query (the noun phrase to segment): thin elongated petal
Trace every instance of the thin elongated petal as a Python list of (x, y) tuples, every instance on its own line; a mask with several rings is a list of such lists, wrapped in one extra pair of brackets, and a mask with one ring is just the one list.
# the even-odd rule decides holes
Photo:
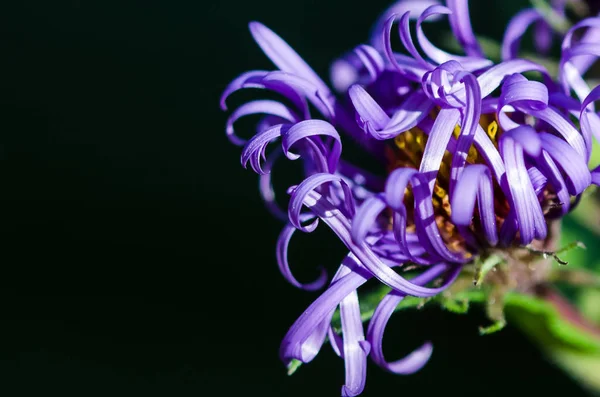
[(490, 173), (487, 167), (479, 164), (475, 164), (465, 168), (456, 186), (455, 192), (451, 199), (452, 212), (451, 217), (452, 221), (457, 225), (466, 226), (470, 226), (473, 216), (476, 197), (479, 205), (479, 212), (486, 239), (493, 247), (498, 241), (495, 216), (494, 205), (493, 185)]
[(234, 144), (238, 146), (244, 145), (247, 141), (237, 136), (233, 127), (235, 122), (242, 117), (257, 114), (266, 114), (279, 117), (290, 122), (295, 122), (299, 120), (299, 118), (293, 111), (283, 104), (279, 102), (270, 100), (256, 100), (244, 104), (237, 108), (227, 120), (226, 129), (226, 133), (229, 140)]
[(483, 57), (483, 53), (472, 30), (469, 14), (468, 4), (468, 0), (447, 0), (447, 4), (452, 12), (450, 15), (450, 24), (455, 35), (461, 45), (467, 54), (474, 57)]
[[(500, 146), (501, 152), (505, 160), (506, 170), (506, 179), (501, 182), (507, 185), (511, 193), (511, 202), (516, 219), (518, 223), (521, 244), (527, 245), (536, 238), (544, 238), (546, 233), (545, 224), (542, 211), (528, 176), (527, 170), (524, 163), (523, 152), (522, 146), (509, 136), (500, 140)], [(543, 225), (542, 229), (538, 230), (539, 223), (538, 218), (541, 218)]]
[(540, 136), (543, 147), (562, 169), (564, 172), (565, 180), (569, 193), (574, 196), (583, 192), (591, 184), (591, 175), (583, 158), (577, 155), (576, 151), (566, 142), (556, 136), (546, 133), (541, 133)]
[(275, 192), (272, 185), (271, 172), (274, 162), (282, 156), (282, 149), (279, 147), (272, 153), (266, 161), (263, 170), (264, 174), (260, 175), (259, 180), (259, 192), (265, 204), (268, 211), (276, 218), (284, 222), (287, 222), (287, 213), (277, 202)]
[(416, 19), (426, 9), (432, 5), (439, 4), (440, 2), (436, 0), (399, 0), (382, 13), (373, 27), (370, 36), (372, 45), (381, 52), (383, 49), (380, 38), (388, 20), (388, 19), (394, 15), (403, 15), (407, 13), (411, 19)]
[(320, 120), (305, 120), (294, 125), (286, 131), (282, 132), (282, 145), (284, 154), (291, 160), (299, 158), (298, 154), (290, 152), (291, 147), (297, 142), (306, 138), (319, 136), (332, 138), (333, 145), (330, 151), (326, 153), (327, 156), (328, 172), (335, 172), (341, 153), (341, 139), (335, 128), (327, 122)]
[[(304, 204), (308, 207), (324, 221), (356, 257), (365, 268), (375, 276), (378, 280), (387, 285), (394, 290), (415, 296), (424, 297), (433, 296), (444, 290), (441, 288), (426, 288), (417, 286), (402, 277), (393, 271), (377, 257), (371, 249), (364, 243), (360, 245), (356, 245), (352, 240), (350, 233), (350, 225), (348, 219), (344, 217), (342, 213), (333, 209), (330, 204), (323, 200), (318, 193), (312, 191), (304, 197)], [(459, 263), (465, 259), (460, 256), (453, 258), (452, 262)], [(440, 238), (439, 233), (431, 235), (434, 237)], [(428, 204), (431, 205), (431, 199)]]
[(422, 161), (419, 168), (419, 172), (427, 176), (430, 191), (432, 191), (440, 164), (447, 147), (455, 127), (459, 121), (460, 113), (455, 109), (442, 109), (439, 113), (436, 119), (425, 148)]
[(282, 132), (290, 128), (291, 124), (279, 124), (254, 136), (247, 142), (242, 151), (241, 160), (241, 164), (245, 169), (249, 161), (253, 170), (259, 174), (265, 174), (266, 172), (261, 165), (261, 159), (265, 159), (265, 152), (267, 145), (281, 136)]
[(578, 156), (588, 159), (589, 154), (586, 145), (582, 136), (573, 125), (570, 121), (566, 119), (554, 109), (550, 107), (542, 110), (532, 109), (528, 109), (528, 113), (533, 116), (543, 120), (552, 126), (567, 142), (577, 152)]
[(325, 97), (331, 96), (331, 92), (327, 86), (305, 61), (282, 39), (274, 32), (259, 22), (250, 22), (249, 27), (253, 38), (272, 62), (283, 71), (295, 74), (300, 77), (312, 82)]
[(266, 77), (273, 72), (263, 71), (251, 71), (242, 74), (228, 85), (224, 91), (220, 99), (220, 105), (222, 110), (227, 110), (226, 101), (229, 96), (238, 91), (244, 89), (260, 89), (269, 90), (280, 94), (292, 102), (298, 111), (306, 118), (310, 117), (308, 106), (305, 99), (291, 86), (283, 82), (265, 80)]
[(364, 390), (366, 379), (367, 357), (370, 350), (370, 344), (365, 340), (360, 310), (358, 296), (356, 291), (353, 291), (340, 302), (340, 313), (343, 337), (343, 345), (345, 368), (345, 384), (342, 388), (342, 396), (357, 396)]
[[(452, 21), (453, 15), (452, 11), (449, 9), (440, 5), (433, 5), (424, 11), (418, 19), (417, 22), (417, 38), (420, 45), (426, 55), (437, 64), (441, 64), (451, 60), (459, 62), (466, 70), (473, 71), (485, 68), (492, 65), (493, 62), (478, 55), (473, 57), (466, 57), (454, 55), (441, 50), (433, 45), (427, 38), (424, 33), (421, 24), (427, 19), (434, 16), (444, 15), (450, 14), (450, 20)], [(472, 52), (469, 47), (464, 49), (468, 52), (466, 53)]]
[(327, 283), (327, 273), (325, 269), (321, 268), (320, 276), (314, 281), (309, 283), (300, 283), (293, 275), (289, 266), (288, 259), (288, 247), (291, 239), (294, 233), (297, 229), (292, 225), (286, 225), (280, 234), (276, 246), (276, 254), (278, 266), (281, 273), (288, 282), (297, 288), (309, 291), (314, 291), (322, 288)]
[[(405, 358), (391, 362), (386, 361), (383, 351), (382, 346), (384, 331), (389, 320), (396, 307), (403, 299), (405, 295), (391, 292), (387, 294), (378, 305), (369, 324), (367, 334), (367, 338), (370, 342), (372, 347), (371, 354), (372, 359), (381, 367), (391, 372), (398, 374), (410, 374), (420, 370), (428, 360), (432, 352), (432, 344), (426, 343)], [(439, 276), (445, 269), (447, 265), (435, 265), (412, 280), (416, 284), (426, 284)]]
[(349, 96), (360, 118), (360, 122), (363, 126), (368, 123), (373, 128), (376, 130), (381, 130), (389, 123), (390, 119), (384, 111), (366, 91), (365, 89), (358, 85), (353, 85), (349, 90)]
[(600, 86), (597, 86), (590, 92), (581, 105), (579, 118), (580, 118), (581, 127), (588, 151), (591, 152), (591, 138), (592, 134), (595, 136), (596, 140), (600, 141), (600, 119), (593, 109), (590, 105), (594, 102), (600, 99)]
[(502, 61), (506, 61), (517, 58), (521, 40), (528, 27), (538, 21), (542, 20), (542, 16), (537, 9), (525, 9), (513, 17), (510, 21), (505, 31), (502, 43), (501, 55)]
[(466, 107), (463, 111), (461, 134), (458, 139), (457, 146), (453, 154), (453, 158), (451, 166), (451, 175), (450, 194), (452, 194), (454, 186), (461, 173), (465, 166), (469, 150), (474, 140), (481, 115), (481, 94), (479, 85), (475, 76), (471, 74), (465, 74), (461, 81), (464, 83), (467, 92), (466, 101)]

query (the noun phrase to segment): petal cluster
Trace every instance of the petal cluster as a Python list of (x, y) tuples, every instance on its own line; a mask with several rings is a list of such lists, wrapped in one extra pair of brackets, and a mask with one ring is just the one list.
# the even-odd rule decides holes
[[(600, 121), (593, 103), (600, 98), (600, 87), (589, 87), (583, 76), (600, 55), (600, 18), (589, 18), (573, 26), (562, 38), (562, 52), (558, 76), (551, 76), (543, 65), (519, 57), (520, 38), (533, 25), (539, 51), (543, 53), (557, 36), (535, 8), (520, 12), (508, 24), (502, 44), (501, 62), (496, 64), (486, 58), (472, 30), (467, 0), (450, 0), (446, 2), (404, 0), (389, 8), (375, 25), (369, 44), (362, 44), (332, 64), (332, 90), (286, 42), (265, 26), (253, 21), (249, 28), (256, 42), (278, 69), (271, 71), (249, 71), (234, 79), (222, 94), (221, 107), (225, 110), (228, 97), (242, 89), (266, 90), (276, 94), (278, 99), (258, 99), (243, 104), (232, 112), (225, 128), (231, 143), (242, 147), (241, 162), (260, 175), (260, 192), (272, 214), (286, 223), (276, 245), (277, 259), (282, 274), (292, 285), (307, 290), (326, 289), (290, 328), (281, 345), (280, 358), (288, 365), (292, 360), (311, 361), (327, 340), (344, 360), (347, 376), (341, 395), (359, 395), (364, 388), (367, 356), (388, 371), (408, 375), (422, 367), (433, 352), (429, 342), (402, 360), (387, 362), (382, 351), (383, 332), (394, 309), (405, 296), (432, 297), (445, 290), (459, 274), (463, 265), (487, 250), (527, 244), (547, 237), (549, 220), (569, 213), (589, 184), (600, 182), (600, 170), (588, 170), (593, 138), (599, 139)], [(321, 221), (329, 226), (349, 252), (330, 281), (324, 270), (316, 281), (304, 284), (294, 278), (286, 254), (294, 231), (313, 232)], [(286, 209), (277, 203), (269, 173), (280, 158), (302, 162), (304, 177), (288, 189), (289, 203)], [(364, 333), (357, 289), (372, 278), (390, 287), (392, 291), (381, 300)], [(391, 169), (386, 175), (374, 175), (342, 158), (342, 141), (348, 138)], [(425, 23), (446, 18), (464, 54), (451, 54), (435, 46), (424, 33)], [(255, 134), (247, 140), (239, 136), (234, 126), (241, 117), (261, 115)], [(332, 317), (339, 308), (341, 319), (341, 334), (332, 328)], [(392, 49), (392, 39), (396, 33), (404, 49), (402, 53)], [(407, 277), (406, 266), (419, 269), (417, 276)]]

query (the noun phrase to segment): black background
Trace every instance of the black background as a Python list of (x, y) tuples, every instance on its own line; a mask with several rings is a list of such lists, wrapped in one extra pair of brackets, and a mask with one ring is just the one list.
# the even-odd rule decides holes
[[(303, 293), (286, 284), (276, 269), (273, 246), (281, 225), (268, 215), (258, 197), (255, 174), (240, 167), (239, 150), (228, 143), (223, 132), (226, 115), (218, 109), (218, 97), (228, 81), (244, 71), (272, 67), (252, 41), (246, 22), (260, 19), (282, 36), (325, 77), (331, 60), (366, 39), (369, 28), (387, 1), (252, 1), (206, 2), (184, 1), (2, 1), (0, 15), (0, 396), (35, 396), (53, 393), (65, 396), (141, 395), (146, 396), (336, 396), (343, 382), (343, 364), (327, 346), (315, 361), (289, 378), (277, 357), (279, 342), (290, 325), (316, 295)], [(479, 338), (476, 327), (486, 322), (482, 315), (458, 316), (430, 309), (395, 316), (388, 329), (385, 348), (389, 358), (399, 357), (429, 338), (436, 344), (432, 360), (422, 372), (410, 377), (393, 376), (370, 364), (365, 396), (399, 395), (408, 393), (481, 395), (582, 394), (577, 385), (545, 361), (518, 331), (510, 327), (498, 334)], [(342, 251), (335, 241), (301, 235), (291, 248), (295, 267), (306, 280), (314, 276), (315, 263), (340, 261)], [(472, 2), (475, 30), (500, 39), (504, 22), (526, 1)]]

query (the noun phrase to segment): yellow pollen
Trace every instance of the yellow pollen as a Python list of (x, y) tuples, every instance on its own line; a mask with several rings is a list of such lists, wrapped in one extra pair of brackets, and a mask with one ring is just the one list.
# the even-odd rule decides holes
[[(432, 202), (435, 214), (435, 221), (446, 244), (450, 250), (463, 252), (465, 255), (469, 255), (466, 248), (464, 240), (455, 226), (450, 220), (451, 210), (448, 192), (450, 181), (450, 173), (452, 161), (452, 154), (446, 150), (441, 163), (433, 189)], [(421, 129), (416, 127), (398, 135), (387, 149), (388, 163), (389, 172), (400, 167), (419, 169), (428, 137)], [(497, 145), (498, 138), (501, 133), (494, 114), (483, 114), (479, 121), (480, 126), (486, 131), (493, 144)], [(405, 203), (409, 212), (409, 217), (407, 226), (409, 231), (414, 229), (414, 223), (410, 215), (413, 202), (412, 187), (407, 187), (405, 191)], [(473, 144), (468, 150), (467, 162), (471, 164), (484, 163), (485, 159), (479, 154), (477, 148)], [(459, 139), (461, 132), (461, 126), (455, 125), (452, 136)], [(477, 232), (477, 220), (472, 227), (473, 231)], [(505, 202), (499, 202), (499, 210), (505, 206)], [(474, 217), (478, 217), (476, 209)]]
[(498, 130), (498, 125), (496, 121), (492, 121), (488, 126), (487, 128), (487, 132), (488, 136), (493, 140), (491, 141), (495, 141), (497, 132)]

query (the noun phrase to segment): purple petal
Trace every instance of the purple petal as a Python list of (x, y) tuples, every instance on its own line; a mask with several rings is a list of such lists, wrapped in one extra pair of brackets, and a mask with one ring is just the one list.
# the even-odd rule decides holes
[(543, 147), (562, 169), (564, 173), (566, 185), (570, 194), (574, 196), (583, 192), (591, 184), (591, 177), (584, 158), (578, 156), (576, 151), (566, 142), (556, 136), (546, 133), (539, 134)]
[(273, 72), (261, 71), (251, 71), (242, 74), (228, 85), (222, 95), (220, 101), (221, 110), (227, 110), (226, 101), (229, 96), (238, 90), (251, 88), (258, 89), (266, 89), (280, 94), (292, 102), (297, 109), (302, 113), (305, 119), (310, 117), (308, 106), (305, 99), (300, 96), (296, 89), (284, 83), (283, 84), (276, 81), (265, 81), (264, 78)]
[(367, 358), (370, 348), (369, 343), (365, 341), (357, 292), (354, 290), (343, 299), (340, 304), (340, 313), (343, 337), (343, 345), (345, 369), (345, 384), (342, 388), (342, 396), (356, 396), (362, 393), (365, 386), (367, 363)]
[(543, 214), (527, 172), (524, 161), (522, 146), (510, 136), (503, 135), (500, 140), (500, 151), (505, 161), (506, 171), (506, 178), (502, 179), (502, 184), (506, 186), (510, 190), (511, 196), (511, 210), (515, 215), (519, 228), (521, 244), (526, 245), (530, 243), (534, 238), (543, 239), (547, 232), (546, 226)]
[(326, 121), (318, 120), (305, 120), (294, 125), (286, 131), (282, 131), (282, 145), (284, 154), (290, 159), (294, 160), (301, 157), (297, 154), (290, 152), (290, 148), (297, 142), (310, 137), (322, 136), (332, 138), (333, 145), (330, 151), (325, 154), (329, 172), (335, 172), (341, 153), (341, 140), (339, 135), (334, 127)]
[[(432, 352), (432, 345), (427, 343), (404, 358), (393, 362), (386, 362), (382, 348), (382, 343), (385, 329), (392, 314), (397, 306), (403, 299), (405, 295), (391, 292), (384, 297), (377, 307), (369, 324), (367, 334), (367, 338), (371, 344), (371, 357), (379, 366), (391, 372), (398, 374), (410, 374), (420, 370), (428, 360)], [(435, 265), (423, 273), (412, 280), (415, 284), (424, 285), (436, 278), (444, 271), (446, 265)]]
[(531, 156), (536, 157), (541, 154), (542, 147), (542, 143), (538, 134), (533, 128), (527, 125), (521, 125), (509, 131), (505, 131), (503, 135), (505, 137), (509, 137), (518, 142), (524, 151), (526, 153)]
[(262, 79), (265, 75), (270, 72), (258, 70), (256, 71), (252, 71), (246, 72), (242, 74), (232, 81), (226, 88), (222, 94), (220, 100), (220, 106), (223, 111), (227, 111), (226, 99), (233, 93), (243, 88), (249, 82)]
[(451, 199), (451, 219), (456, 225), (463, 226), (469, 226), (472, 220), (475, 202), (476, 197), (479, 205), (478, 207), (485, 236), (490, 245), (495, 246), (498, 240), (495, 217), (493, 184), (489, 170), (485, 165), (477, 164), (466, 167), (457, 183), (455, 191)]
[[(315, 230), (318, 224), (318, 218), (306, 226), (301, 226), (301, 209), (308, 195), (321, 186), (327, 183), (335, 182), (340, 183), (347, 199), (344, 203), (346, 207), (345, 209), (346, 213), (354, 213), (354, 204), (351, 191), (349, 187), (339, 176), (325, 173), (320, 173), (312, 175), (304, 180), (301, 184), (296, 187), (292, 193), (288, 209), (288, 216), (292, 225), (304, 232), (311, 232)], [(321, 214), (324, 217), (329, 217), (333, 215), (335, 211), (332, 207), (329, 211)]]
[(450, 189), (451, 195), (455, 184), (465, 166), (466, 161), (475, 136), (481, 115), (481, 95), (479, 85), (475, 76), (471, 74), (465, 74), (461, 80), (464, 83), (466, 92), (466, 106), (463, 110), (463, 116), (462, 120), (461, 133), (458, 139), (457, 146), (454, 152), (451, 167), (451, 180)]
[(420, 166), (419, 171), (426, 176), (429, 182), (429, 189), (432, 191), (443, 156), (447, 148), (450, 138), (459, 119), (460, 115), (459, 111), (455, 109), (441, 109), (436, 119), (425, 148)]
[[(410, 32), (409, 19), (409, 14), (405, 13), (400, 19), (399, 25), (398, 27), (401, 41), (405, 48), (414, 59), (421, 64), (422, 67), (426, 69), (432, 69), (434, 65), (432, 65), (422, 57), (415, 46)], [(388, 21), (389, 29), (386, 29), (386, 32), (389, 32), (395, 19), (395, 16), (392, 16)], [(386, 45), (391, 46), (391, 42), (389, 37), (385, 37)], [(392, 51), (390, 46), (389, 51)]]
[(327, 273), (325, 269), (321, 268), (320, 276), (313, 282), (304, 284), (297, 281), (293, 275), (289, 266), (288, 259), (288, 248), (291, 238), (296, 230), (294, 226), (290, 225), (286, 225), (280, 234), (276, 246), (276, 256), (279, 269), (286, 280), (295, 287), (301, 289), (308, 291), (314, 291), (322, 288), (327, 283)]
[(358, 244), (362, 243), (365, 239), (372, 226), (376, 221), (381, 212), (387, 207), (386, 203), (381, 195), (374, 195), (363, 202), (363, 204), (358, 208), (353, 220), (351, 232), (353, 241)]
[(261, 159), (265, 159), (265, 151), (268, 144), (280, 137), (283, 132), (288, 130), (291, 126), (290, 124), (280, 124), (257, 134), (248, 141), (242, 150), (241, 159), (241, 164), (245, 169), (249, 160), (250, 161), (252, 169), (257, 173), (262, 175), (267, 173), (268, 171), (263, 170), (261, 164)]
[(588, 151), (586, 145), (582, 136), (569, 120), (566, 119), (554, 109), (550, 107), (542, 110), (532, 109), (527, 109), (528, 114), (543, 120), (552, 126), (573, 148), (577, 153), (577, 155), (583, 158), (588, 158)]
[(600, 141), (600, 119), (596, 113), (592, 109), (591, 104), (600, 98), (600, 86), (597, 86), (590, 92), (581, 105), (580, 110), (580, 115), (579, 117), (581, 125), (581, 129), (589, 152), (591, 152), (591, 134), (595, 136), (596, 140)]
[(303, 78), (313, 83), (324, 97), (332, 97), (331, 92), (327, 86), (310, 67), (287, 43), (271, 30), (259, 22), (251, 22), (249, 26), (252, 36), (268, 58), (278, 67), (283, 71), (291, 73)]
[[(597, 43), (600, 38), (600, 18), (588, 18), (579, 22), (569, 29), (569, 31), (564, 36), (562, 44), (562, 52), (566, 51), (573, 47), (573, 36), (576, 31), (582, 28), (589, 28), (579, 42), (582, 43)], [(580, 56), (571, 61), (577, 72), (582, 76), (590, 66), (594, 63), (597, 58), (596, 56)]]
[(277, 202), (275, 192), (272, 185), (271, 172), (274, 162), (281, 157), (282, 153), (281, 147), (279, 147), (267, 158), (263, 171), (265, 173), (259, 176), (259, 192), (265, 204), (268, 211), (276, 218), (287, 223), (287, 212), (280, 207)]
[(411, 19), (416, 19), (424, 10), (432, 5), (439, 4), (439, 1), (433, 0), (401, 0), (396, 2), (385, 11), (381, 15), (371, 31), (371, 41), (373, 46), (380, 51), (384, 50), (380, 43), (380, 38), (383, 31), (389, 18), (395, 15), (403, 15), (407, 13)]
[(450, 24), (453, 32), (460, 44), (465, 50), (466, 54), (470, 56), (484, 58), (483, 53), (472, 30), (469, 14), (468, 0), (447, 0), (447, 4), (452, 12), (450, 15)]
[[(415, 296), (425, 297), (435, 295), (443, 290), (439, 288), (426, 288), (417, 286), (403, 278), (391, 269), (372, 251), (366, 243), (358, 245), (353, 242), (350, 233), (350, 223), (346, 217), (339, 211), (332, 207), (330, 203), (322, 199), (321, 195), (312, 191), (305, 195), (304, 204), (325, 222), (339, 238), (357, 258), (364, 267), (375, 276), (378, 280), (387, 285), (394, 290)], [(453, 262), (458, 263), (465, 260), (462, 258), (453, 258)], [(431, 207), (431, 199), (429, 199), (429, 204)], [(447, 249), (444, 244), (443, 249)]]
[(290, 87), (299, 92), (302, 92), (319, 111), (322, 114), (328, 118), (333, 120), (335, 117), (335, 103), (326, 99), (313, 82), (306, 79), (290, 73), (279, 71), (268, 73), (262, 80), (263, 82), (272, 86), (280, 85)]
[(520, 59), (516, 59), (501, 63), (489, 69), (480, 75), (478, 79), (481, 90), (481, 95), (483, 99), (492, 93), (499, 86), (506, 76), (517, 73), (521, 73), (535, 71), (540, 72), (545, 75), (548, 75), (547, 70), (542, 66), (536, 63), (526, 60)]
[(598, 166), (591, 172), (592, 178), (592, 183), (596, 185), (596, 186), (600, 186), (600, 166)]
[(233, 127), (235, 122), (242, 117), (255, 114), (266, 114), (276, 116), (291, 122), (295, 122), (299, 120), (299, 117), (285, 105), (279, 102), (270, 100), (255, 100), (242, 105), (235, 110), (227, 120), (226, 129), (226, 133), (229, 140), (234, 144), (238, 146), (244, 145), (247, 141), (237, 136)]
[[(452, 14), (452, 10), (440, 5), (433, 5), (424, 11), (417, 21), (417, 39), (424, 53), (432, 60), (438, 64), (441, 64), (451, 60), (459, 62), (464, 69), (472, 71), (482, 69), (492, 65), (493, 62), (478, 55), (475, 57), (466, 57), (454, 55), (441, 50), (433, 45), (426, 37), (421, 26), (424, 21), (430, 17), (447, 14)], [(453, 15), (449, 15), (452, 22)]]
[[(568, 212), (570, 207), (570, 195), (561, 172), (555, 163), (547, 152), (543, 151), (542, 155), (536, 159), (537, 168), (531, 167), (528, 171), (537, 196), (540, 195), (546, 186), (546, 180), (553, 186), (553, 189), (560, 203), (561, 210), (561, 214), (565, 216)], [(532, 169), (540, 169), (544, 174), (533, 178), (537, 175), (532, 176)], [(545, 180), (541, 180), (542, 177)]]
[(360, 123), (365, 124), (369, 123), (371, 127), (377, 130), (381, 130), (389, 123), (390, 119), (387, 115), (374, 99), (369, 95), (365, 89), (358, 85), (353, 85), (349, 90), (349, 96), (360, 118)]
[(538, 21), (543, 19), (542, 16), (537, 9), (525, 9), (520, 12), (511, 19), (505, 31), (502, 43), (501, 56), (503, 61), (507, 61), (517, 57), (520, 45), (520, 42), (522, 38), (529, 26)]

